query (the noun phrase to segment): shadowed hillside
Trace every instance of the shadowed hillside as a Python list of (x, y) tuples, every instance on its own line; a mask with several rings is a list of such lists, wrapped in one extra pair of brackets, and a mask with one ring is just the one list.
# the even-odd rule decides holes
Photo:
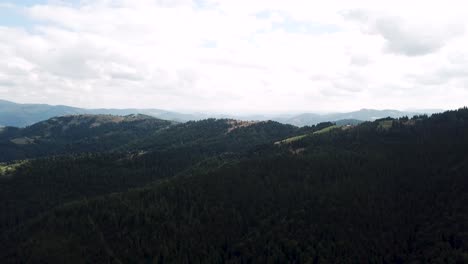
[[(175, 175), (194, 166), (204, 167), (208, 164), (235, 159), (264, 144), (270, 144), (280, 139), (305, 130), (273, 122), (250, 123), (246, 125), (242, 121), (213, 119), (182, 124), (173, 124), (169, 122), (143, 116), (75, 116), (69, 117), (55, 118), (18, 131), (24, 135), (42, 135), (47, 139), (39, 139), (30, 146), (45, 148), (39, 153), (45, 155), (55, 154), (50, 150), (64, 150), (64, 155), (0, 164), (0, 231), (13, 228), (28, 219), (61, 204), (86, 197), (90, 197), (126, 190)], [(97, 138), (88, 143), (89, 138)], [(20, 148), (26, 154), (32, 154)], [(70, 142), (64, 147), (65, 142)]]
[[(92, 262), (129, 263), (133, 262), (166, 263), (402, 263), (463, 263), (468, 261), (468, 211), (465, 206), (468, 201), (468, 156), (466, 150), (468, 143), (468, 108), (431, 116), (417, 116), (412, 119), (382, 119), (352, 127), (293, 129), (280, 138), (278, 134), (249, 148), (241, 148), (245, 139), (264, 134), (259, 132), (288, 128), (267, 123), (248, 125), (229, 131), (233, 123), (211, 120), (190, 124), (186, 127), (174, 125), (172, 133), (165, 135), (163, 142), (144, 145), (142, 149), (161, 149), (165, 154), (178, 149), (187, 155), (177, 155), (180, 161), (193, 158), (189, 153), (213, 153), (211, 157), (165, 180), (156, 182), (143, 188), (70, 203), (51, 210), (5, 233), (3, 258), (7, 264), (22, 261), (30, 263)], [(218, 133), (205, 137), (196, 126), (208, 128), (205, 132), (224, 131), (222, 135)], [(227, 155), (226, 145), (241, 151), (234, 155)], [(213, 149), (196, 148), (197, 138), (202, 146), (209, 144)], [(231, 133), (238, 133), (238, 137), (231, 138)], [(301, 136), (293, 141), (285, 139)]]
[(3, 150), (0, 154), (0, 161), (7, 161), (53, 155), (74, 153), (107, 151), (154, 132), (168, 127), (176, 123), (142, 115), (115, 116), (107, 115), (76, 115), (52, 118), (46, 121), (40, 122), (25, 128), (17, 128), (7, 127), (0, 130), (0, 146)]

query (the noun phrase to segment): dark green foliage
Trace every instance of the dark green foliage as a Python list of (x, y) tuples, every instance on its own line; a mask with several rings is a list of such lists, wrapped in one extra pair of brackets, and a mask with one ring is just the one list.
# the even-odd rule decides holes
[(336, 125), (340, 126), (353, 125), (358, 125), (364, 122), (364, 121), (359, 120), (355, 119), (341, 119), (343, 120), (338, 120), (333, 122), (337, 124)]
[(9, 177), (0, 178), (0, 231), (11, 229), (32, 217), (38, 216), (38, 214), (65, 202), (120, 191), (124, 191), (167, 176), (172, 173), (177, 172), (177, 166), (167, 167), (175, 164), (163, 163), (168, 165), (149, 168), (143, 166), (129, 157), (122, 155), (110, 155), (86, 154), (74, 157), (56, 157), (30, 161), (21, 166)]
[(142, 115), (117, 116), (103, 115), (81, 115), (79, 116), (69, 116), (54, 118), (33, 125), (22, 129), (14, 128), (6, 128), (0, 131), (0, 145), (3, 149), (0, 153), (0, 162), (22, 159), (62, 154), (109, 151), (161, 129), (168, 127), (174, 124), (173, 122), (158, 119)]
[(224, 119), (208, 119), (195, 122), (193, 121), (171, 127), (157, 132), (140, 140), (133, 142), (124, 148), (129, 149), (158, 150), (172, 150), (182, 148), (191, 148), (195, 147), (199, 150), (201, 149), (219, 152), (230, 151), (239, 151), (246, 150), (257, 144), (261, 144), (285, 138), (299, 131), (296, 127), (289, 125), (285, 125), (271, 121), (252, 123), (246, 126), (239, 126), (247, 122)]
[[(345, 129), (334, 129), (324, 133), (312, 134), (328, 125), (297, 129), (270, 122), (248, 126), (229, 131), (229, 122), (210, 120), (182, 125), (159, 131), (134, 145), (151, 152), (138, 158), (128, 159), (115, 169), (125, 175), (133, 175), (125, 166), (144, 171), (148, 168), (170, 170), (176, 164), (186, 164), (187, 170), (180, 171), (176, 177), (169, 176), (143, 188), (90, 199), (78, 200), (49, 211), (5, 233), (2, 256), (5, 263), (305, 263), (467, 263), (468, 258), (468, 108), (431, 116), (380, 120)], [(275, 140), (305, 134), (309, 135), (289, 144), (274, 145)], [(98, 157), (89, 157), (95, 164), (96, 175), (101, 175), (100, 169), (121, 162), (99, 163)], [(67, 171), (68, 162), (58, 163), (50, 172)], [(156, 164), (150, 161), (163, 156), (167, 158)], [(29, 165), (31, 170), (39, 170), (38, 165)]]
[[(229, 120), (208, 120), (176, 125), (158, 130), (157, 122), (167, 125), (166, 121), (143, 117), (138, 117), (139, 122), (132, 122), (128, 124), (117, 124), (113, 123), (90, 129), (90, 125), (102, 116), (92, 118), (87, 116), (73, 131), (62, 133), (63, 124), (67, 125), (78, 117), (64, 117), (54, 122), (61, 122), (62, 126), (55, 124), (51, 127), (52, 120), (45, 124), (40, 123), (27, 129), (33, 131), (52, 131), (48, 140), (53, 143), (70, 141), (74, 142), (91, 136), (85, 136), (92, 133), (97, 136), (113, 131), (116, 135), (107, 140), (101, 139), (94, 144), (102, 148), (112, 139), (116, 141), (135, 131), (129, 138), (139, 138), (142, 134), (146, 139), (135, 141), (134, 146), (118, 147), (123, 151), (108, 153), (86, 153), (62, 156), (55, 156), (26, 162), (11, 175), (0, 177), (0, 233), (17, 226), (26, 220), (63, 203), (110, 193), (125, 191), (131, 188), (138, 187), (154, 181), (173, 176), (193, 166), (203, 167), (206, 162), (212, 162), (213, 158), (232, 159), (259, 145), (270, 143), (287, 136), (297, 130), (295, 127), (269, 122), (254, 124), (248, 127), (240, 127), (229, 132)], [(91, 147), (83, 144), (71, 144), (70, 152), (78, 153)], [(82, 150), (80, 146), (88, 146)], [(109, 116), (105, 118), (116, 118)]]

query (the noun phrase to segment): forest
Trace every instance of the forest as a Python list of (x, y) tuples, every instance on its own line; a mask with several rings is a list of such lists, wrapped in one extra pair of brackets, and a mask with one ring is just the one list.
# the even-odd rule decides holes
[(468, 263), (468, 107), (438, 114), (397, 118), (386, 118), (354, 125), (341, 125), (328, 122), (300, 128), (271, 121), (251, 122), (222, 119), (211, 119), (181, 123), (166, 121), (146, 116), (74, 116), (54, 118), (25, 128), (4, 127), (0, 133), (0, 248), (1, 263)]

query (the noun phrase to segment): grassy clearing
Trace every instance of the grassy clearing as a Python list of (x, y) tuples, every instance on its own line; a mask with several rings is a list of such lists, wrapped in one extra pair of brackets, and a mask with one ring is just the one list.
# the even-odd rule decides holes
[(393, 125), (393, 120), (383, 120), (385, 121), (380, 121), (378, 127), (378, 128), (386, 130), (390, 129)]
[(24, 164), (25, 164), (25, 161), (21, 161), (16, 163), (10, 164), (0, 163), (0, 177), (5, 176), (7, 176), (14, 172), (17, 169)]
[(287, 144), (291, 143), (295, 141), (297, 141), (308, 136), (308, 134), (304, 134), (306, 135), (302, 135), (289, 138), (285, 139), (281, 141), (275, 142), (276, 145), (283, 144)]
[(334, 126), (330, 126), (315, 132), (312, 134), (321, 134), (326, 133), (336, 128), (338, 128), (338, 126), (336, 125), (332, 125)]
[[(303, 135), (297, 136), (289, 138), (276, 142), (275, 141), (275, 145), (288, 144), (302, 139), (306, 137), (312, 135), (310, 134), (305, 134)], [(330, 131), (336, 128), (339, 128), (339, 126), (335, 125), (331, 126), (330, 126), (315, 132), (312, 134), (322, 134)]]
[(25, 145), (32, 144), (34, 143), (34, 139), (29, 138), (25, 137), (23, 138), (16, 138), (11, 140), (9, 140), (13, 143), (17, 145)]

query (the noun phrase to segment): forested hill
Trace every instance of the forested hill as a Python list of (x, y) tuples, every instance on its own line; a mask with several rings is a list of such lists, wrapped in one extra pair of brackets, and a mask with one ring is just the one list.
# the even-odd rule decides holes
[(163, 120), (144, 115), (129, 115), (125, 116), (103, 115), (74, 115), (52, 118), (25, 128), (5, 127), (0, 129), (0, 162), (6, 162), (23, 159), (27, 159), (57, 155), (65, 155), (83, 153), (122, 152), (134, 152), (158, 150), (159, 151), (193, 147), (219, 151), (223, 149), (227, 151), (231, 148), (242, 149), (248, 149), (254, 145), (268, 142), (292, 135), (299, 132), (314, 129), (315, 126), (300, 128), (271, 121), (254, 122), (250, 121), (241, 121), (229, 119), (211, 119), (181, 123)]
[(314, 113), (278, 114), (257, 114), (249, 115), (196, 113), (188, 114), (169, 111), (158, 109), (88, 109), (59, 105), (58, 106), (42, 104), (20, 104), (0, 99), (0, 127), (5, 126), (25, 127), (54, 117), (85, 114), (92, 115), (118, 115), (143, 114), (165, 120), (171, 120), (179, 122), (183, 122), (213, 118), (223, 119), (226, 118), (240, 120), (273, 120), (285, 124), (289, 124), (297, 126), (308, 126), (330, 121), (343, 124), (357, 124), (364, 121), (373, 121), (380, 118), (389, 117), (398, 118), (404, 116), (411, 116), (424, 113), (429, 114), (444, 111), (439, 109), (430, 109), (415, 111), (401, 111), (388, 109), (386, 110), (364, 109), (350, 112), (321, 114)]
[[(202, 121), (177, 124), (144, 116), (72, 116), (52, 119), (15, 132), (15, 139), (19, 135), (36, 139), (33, 143), (13, 149), (25, 155), (36, 155), (45, 157), (38, 159), (11, 161), (0, 165), (0, 232), (13, 229), (27, 220), (64, 203), (114, 192), (120, 192), (175, 175), (194, 166), (204, 166), (218, 160), (228, 160), (244, 156), (252, 149), (306, 131), (313, 131), (322, 127), (316, 126), (300, 129), (295, 127), (274, 122), (245, 122), (225, 119), (221, 120), (210, 119)], [(2, 155), (10, 155), (12, 149), (2, 149)], [(64, 155), (52, 155), (58, 152)]]
[(141, 115), (116, 116), (108, 115), (74, 115), (54, 118), (34, 124), (25, 128), (18, 128), (10, 127), (0, 128), (0, 162), (45, 156), (86, 152), (97, 152), (108, 151), (142, 137), (175, 124), (174, 122), (154, 118), (149, 116)]
[(182, 122), (190, 120), (196, 120), (201, 119), (199, 116), (174, 112), (158, 109), (87, 109), (61, 105), (33, 104), (21, 104), (3, 100), (0, 99), (0, 126), (6, 126), (25, 127), (51, 118), (70, 115), (117, 115), (121, 116), (139, 114), (144, 114), (161, 119)]
[[(90, 156), (44, 159), (18, 165), (1, 178), (3, 242), (0, 256), (4, 263), (400, 263), (468, 263), (468, 108), (432, 115), (395, 119), (387, 118), (352, 126), (339, 127), (328, 124), (301, 129), (270, 122), (255, 124), (215, 120), (176, 125), (131, 143), (132, 148), (139, 146), (144, 152), (135, 156), (119, 156), (115, 153)], [(103, 182), (121, 192), (90, 199), (97, 194), (105, 194)], [(129, 186), (137, 186), (150, 181), (154, 182), (143, 188), (124, 191)], [(34, 203), (27, 201), (32, 195), (38, 200)], [(137, 179), (141, 182), (124, 185)], [(62, 190), (65, 195), (54, 195)]]

